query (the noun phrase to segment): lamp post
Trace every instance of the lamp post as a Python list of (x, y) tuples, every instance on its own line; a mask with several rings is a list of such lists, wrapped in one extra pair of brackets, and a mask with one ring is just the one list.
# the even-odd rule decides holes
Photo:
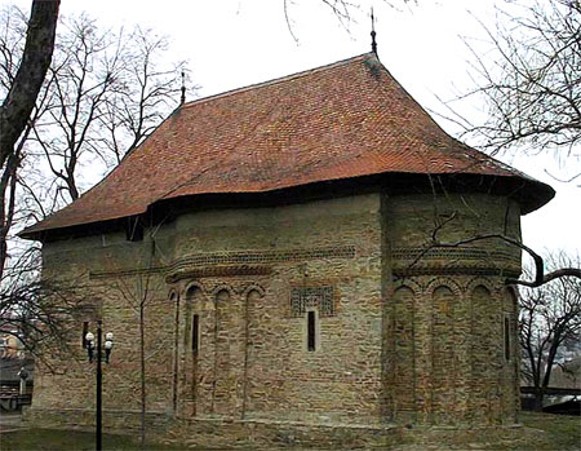
[(97, 328), (96, 345), (95, 342), (95, 336), (92, 332), (88, 332), (85, 336), (85, 344), (90, 362), (96, 359), (96, 451), (102, 451), (102, 372), (103, 350), (104, 349), (104, 354), (105, 362), (108, 363), (113, 345), (113, 334), (109, 332), (105, 334), (105, 342), (102, 346), (102, 320), (97, 320)]

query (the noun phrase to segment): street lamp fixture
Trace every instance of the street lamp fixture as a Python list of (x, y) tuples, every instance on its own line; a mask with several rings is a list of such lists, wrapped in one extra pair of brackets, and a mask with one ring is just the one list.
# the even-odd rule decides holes
[[(86, 346), (88, 353), (89, 361), (92, 362), (95, 360), (95, 354), (94, 356), (96, 346), (95, 341), (95, 336), (92, 332), (88, 332), (85, 337)], [(110, 356), (113, 346), (113, 333), (108, 331), (105, 335), (105, 341), (103, 346), (105, 353), (105, 362), (109, 364)], [(98, 329), (99, 333), (101, 330), (99, 327)], [(100, 321), (99, 324), (100, 327)]]
[(97, 324), (96, 338), (92, 332), (87, 332), (85, 336), (85, 347), (87, 350), (89, 362), (96, 361), (96, 451), (102, 451), (102, 364), (103, 360), (108, 364), (113, 346), (113, 335), (110, 331), (105, 334), (105, 340), (102, 344), (102, 321), (98, 319)]

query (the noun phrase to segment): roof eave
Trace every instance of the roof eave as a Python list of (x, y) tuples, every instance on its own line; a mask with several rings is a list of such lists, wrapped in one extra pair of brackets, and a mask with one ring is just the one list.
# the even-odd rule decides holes
[[(319, 190), (321, 186), (326, 186), (327, 190), (336, 194), (336, 190), (342, 191), (347, 185), (357, 187), (358, 192), (367, 192), (370, 186), (377, 186), (387, 177), (397, 184), (397, 179), (401, 177), (423, 177), (421, 173), (397, 173), (374, 174), (340, 179), (319, 181), (302, 185), (264, 191), (252, 192), (207, 193), (202, 194), (181, 196), (174, 198), (163, 198), (149, 205), (150, 206), (139, 214), (147, 214), (155, 207), (168, 202), (177, 201), (182, 198), (197, 199), (203, 203), (204, 199), (223, 199), (238, 197), (253, 198), (287, 196), (289, 192), (303, 193), (309, 191), (318, 192), (322, 197), (324, 191)], [(555, 190), (549, 185), (527, 177), (504, 176), (458, 173), (445, 173), (436, 175), (444, 177), (460, 177), (466, 180), (478, 177), (484, 177), (490, 180), (499, 179), (505, 181), (507, 186), (502, 189), (502, 194), (517, 201), (521, 208), (521, 214), (525, 215), (537, 210), (549, 202), (556, 194)], [(20, 238), (44, 242), (55, 235), (60, 235), (81, 233), (84, 229), (91, 227), (98, 231), (119, 227), (120, 222), (131, 216), (126, 216), (88, 222), (82, 222), (59, 227), (51, 227), (45, 228), (39, 223), (25, 229), (18, 234)], [(354, 190), (350, 188), (347, 193), (353, 194)], [(297, 200), (301, 196), (294, 196)]]

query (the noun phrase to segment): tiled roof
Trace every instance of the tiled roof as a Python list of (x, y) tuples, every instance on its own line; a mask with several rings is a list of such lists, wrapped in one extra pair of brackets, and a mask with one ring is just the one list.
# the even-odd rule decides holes
[(514, 177), (536, 183), (523, 174), (482, 154), (447, 135), (395, 80), (372, 53), (363, 55), (308, 71), (185, 104), (170, 117), (140, 146), (130, 154), (102, 181), (72, 204), (25, 231), (24, 236), (47, 230), (105, 221), (143, 213), (153, 203), (166, 199), (204, 194), (265, 192), (319, 182), (388, 173), (450, 174), (466, 173)]

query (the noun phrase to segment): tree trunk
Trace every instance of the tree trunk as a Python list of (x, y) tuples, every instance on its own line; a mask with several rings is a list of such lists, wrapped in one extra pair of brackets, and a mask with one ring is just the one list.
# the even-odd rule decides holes
[(13, 219), (15, 203), (16, 175), (18, 164), (18, 150), (9, 156), (5, 165), (4, 172), (0, 178), (0, 280), (3, 279), (5, 266), (8, 255), (8, 248), (7, 241), (10, 230), (13, 224)]
[(537, 387), (535, 390), (534, 407), (534, 411), (539, 412), (541, 412), (543, 407), (544, 391), (541, 387)]
[(33, 0), (24, 51), (21, 62), (13, 83), (0, 109), (0, 166), (3, 166), (6, 160), (14, 151), (14, 145), (25, 128), (36, 102), (37, 97), (52, 59), (60, 0)]
[(140, 339), (140, 367), (141, 401), (140, 424), (140, 445), (141, 449), (145, 449), (146, 429), (145, 430), (146, 402), (146, 375), (145, 342), (145, 307), (143, 299), (140, 304), (139, 317)]

